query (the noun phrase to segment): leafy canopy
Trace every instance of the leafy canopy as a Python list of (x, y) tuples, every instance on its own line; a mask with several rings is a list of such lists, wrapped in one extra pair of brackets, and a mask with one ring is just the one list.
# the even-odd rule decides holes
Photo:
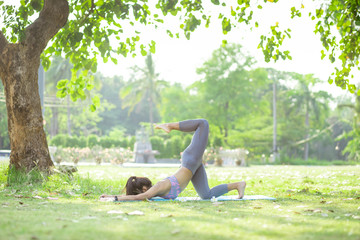
[[(223, 34), (226, 34), (240, 24), (244, 23), (251, 28), (258, 27), (259, 23), (253, 20), (254, 11), (260, 11), (269, 4), (275, 4), (279, 0), (265, 0), (261, 1), (247, 0), (228, 1), (212, 0), (208, 4), (200, 0), (160, 0), (156, 1), (138, 0), (113, 1), (95, 0), (69, 0), (70, 14), (67, 24), (58, 32), (41, 56), (43, 66), (47, 69), (50, 65), (50, 57), (62, 55), (69, 59), (74, 66), (75, 71), (82, 69), (93, 72), (97, 72), (97, 63), (100, 58), (105, 62), (111, 60), (116, 64), (118, 55), (126, 56), (130, 55), (135, 56), (139, 53), (144, 56), (155, 51), (155, 42), (145, 43), (140, 42), (141, 35), (140, 26), (144, 25), (157, 27), (161, 24), (166, 24), (166, 20), (169, 15), (179, 18), (179, 28), (165, 30), (170, 37), (180, 37), (180, 30), (188, 40), (192, 32), (202, 25), (208, 27), (213, 18), (217, 18), (221, 23)], [(315, 33), (319, 34), (325, 50), (322, 51), (323, 58), (327, 55), (334, 64), (337, 58), (341, 63), (341, 68), (335, 68), (335, 72), (329, 79), (329, 83), (333, 82), (342, 88), (353, 92), (357, 89), (348, 79), (353, 76), (349, 73), (353, 67), (357, 66), (360, 49), (359, 44), (359, 30), (360, 20), (357, 1), (349, 0), (333, 0), (321, 4), (319, 8), (309, 15), (316, 22)], [(24, 35), (24, 29), (36, 18), (35, 14), (41, 11), (44, 0), (21, 0), (17, 7), (0, 0), (1, 14), (4, 26), (1, 30), (10, 42), (14, 43), (23, 41)], [(269, 28), (269, 35), (261, 35), (259, 46), (262, 50), (266, 61), (284, 59), (291, 59), (290, 52), (280, 48), (285, 40), (291, 37), (291, 29), (282, 30), (277, 22)], [(82, 93), (87, 86), (87, 78), (72, 77), (72, 79), (62, 83), (58, 86), (62, 96), (70, 94), (73, 100), (85, 97)], [(294, 2), (294, 6), (290, 10), (291, 18), (302, 17), (304, 6), (302, 2)], [(215, 8), (219, 16), (212, 16), (210, 10)]]

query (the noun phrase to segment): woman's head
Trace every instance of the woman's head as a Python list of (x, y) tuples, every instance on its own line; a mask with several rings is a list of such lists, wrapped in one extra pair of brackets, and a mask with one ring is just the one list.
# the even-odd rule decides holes
[(136, 195), (145, 192), (152, 187), (152, 183), (149, 179), (145, 177), (141, 177), (131, 176), (128, 180), (125, 187), (126, 191), (126, 195)]

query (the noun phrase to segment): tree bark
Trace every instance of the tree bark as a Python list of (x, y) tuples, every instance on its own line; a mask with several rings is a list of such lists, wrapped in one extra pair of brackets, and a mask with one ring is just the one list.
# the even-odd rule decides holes
[(69, 8), (67, 0), (45, 0), (44, 6), (37, 19), (25, 29), (25, 39), (21, 42), (14, 44), (9, 43), (0, 31), (0, 77), (4, 86), (8, 119), (8, 129), (11, 149), (10, 162), (10, 167), (22, 168), (29, 171), (36, 167), (42, 171), (50, 171), (53, 164), (50, 157), (45, 132), (43, 126), (43, 120), (38, 89), (38, 70), (40, 63), (40, 56), (49, 41), (66, 23), (69, 13)]

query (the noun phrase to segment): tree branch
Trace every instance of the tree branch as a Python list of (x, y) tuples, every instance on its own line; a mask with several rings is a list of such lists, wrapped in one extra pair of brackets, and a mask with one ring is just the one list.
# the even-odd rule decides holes
[(328, 127), (322, 130), (318, 133), (306, 139), (301, 140), (291, 145), (294, 146), (295, 146), (306, 143), (306, 142), (310, 142), (312, 140), (316, 138), (325, 132), (332, 129), (339, 121), (337, 121)]
[(336, 107), (341, 108), (347, 107), (350, 108), (355, 109), (355, 105), (353, 104), (340, 104)]
[(26, 33), (25, 44), (28, 49), (28, 54), (30, 58), (34, 57), (39, 56), (44, 49), (45, 49), (47, 44), (54, 35), (66, 24), (69, 14), (69, 6), (67, 0), (45, 0), (43, 9), (40, 13), (38, 18), (30, 25), (26, 29)]

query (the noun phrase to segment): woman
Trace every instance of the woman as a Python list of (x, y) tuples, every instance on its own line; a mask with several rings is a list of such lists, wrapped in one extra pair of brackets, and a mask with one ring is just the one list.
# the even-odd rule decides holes
[(245, 190), (246, 184), (244, 181), (227, 184), (222, 184), (210, 189), (208, 183), (206, 172), (203, 164), (202, 163), (202, 157), (207, 144), (209, 131), (209, 126), (207, 121), (203, 119), (198, 119), (194, 120), (187, 120), (175, 123), (168, 123), (157, 125), (154, 129), (161, 129), (168, 133), (173, 130), (177, 130), (185, 132), (190, 132), (195, 131), (191, 143), (185, 150), (182, 155), (182, 161), (180, 169), (173, 175), (160, 181), (153, 186), (151, 182), (148, 178), (138, 177), (133, 176), (128, 179), (126, 186), (126, 195), (124, 196), (117, 195), (113, 196), (109, 195), (101, 195), (100, 199), (107, 198), (115, 198), (115, 200), (123, 201), (144, 200), (157, 196), (168, 199), (174, 199), (184, 190), (191, 180), (193, 185), (199, 196), (203, 199), (210, 199), (224, 194), (232, 190), (237, 190), (238, 192), (239, 198), (243, 198)]

